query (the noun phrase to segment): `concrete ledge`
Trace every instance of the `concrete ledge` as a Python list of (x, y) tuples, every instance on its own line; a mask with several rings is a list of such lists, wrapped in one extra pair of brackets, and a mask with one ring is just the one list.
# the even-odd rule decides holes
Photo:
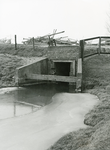
[(27, 75), (27, 79), (41, 80), (51, 81), (55, 81), (66, 82), (76, 82), (77, 81), (77, 77), (69, 76), (64, 76), (50, 75), (42, 75), (36, 74), (32, 74), (28, 76)]

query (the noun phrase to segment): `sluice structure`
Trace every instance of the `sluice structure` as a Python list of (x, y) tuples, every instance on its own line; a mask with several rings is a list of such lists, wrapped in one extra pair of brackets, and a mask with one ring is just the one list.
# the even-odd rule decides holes
[(81, 91), (82, 83), (82, 60), (80, 57), (80, 47), (78, 46), (56, 46), (54, 47), (48, 47), (48, 50), (47, 57), (33, 63), (20, 67), (16, 69), (16, 83), (19, 87), (20, 86), (32, 83), (53, 82), (66, 82), (70, 84), (68, 85), (75, 85), (77, 91)]

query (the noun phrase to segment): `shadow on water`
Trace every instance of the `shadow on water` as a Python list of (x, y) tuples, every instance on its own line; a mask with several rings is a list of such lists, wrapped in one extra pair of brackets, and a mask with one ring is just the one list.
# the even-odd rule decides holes
[[(48, 104), (50, 103), (52, 98), (56, 93), (69, 92), (69, 85), (66, 83), (58, 82), (60, 83), (42, 84), (32, 85), (23, 87), (19, 87), (14, 90), (9, 91), (9, 92), (5, 92), (5, 94), (0, 94), (0, 119), (4, 119), (8, 118), (22, 115), (30, 113), (34, 111), (37, 111), (40, 107), (38, 106), (43, 106)], [(74, 93), (74, 88), (73, 91)], [(8, 91), (8, 87), (7, 90)]]

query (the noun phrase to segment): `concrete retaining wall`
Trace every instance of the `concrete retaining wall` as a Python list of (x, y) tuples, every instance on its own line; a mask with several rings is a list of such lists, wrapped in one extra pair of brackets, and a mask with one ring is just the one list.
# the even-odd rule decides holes
[(79, 58), (80, 56), (80, 47), (78, 46), (57, 46), (55, 47), (48, 47), (48, 51), (47, 56), (49, 59), (61, 59), (74, 60)]
[(15, 80), (16, 84), (19, 83), (19, 84), (22, 83), (26, 83), (30, 81), (28, 80), (27, 82), (27, 76), (29, 76), (31, 74), (42, 74), (47, 75), (48, 73), (48, 60), (49, 59), (45, 58), (41, 60), (31, 64), (20, 67), (16, 69), (16, 75)]
[(48, 49), (47, 58), (45, 58), (41, 60), (31, 64), (18, 68), (17, 67), (15, 81), (18, 85), (21, 85), (29, 83), (39, 83), (51, 81), (65, 82), (69, 82), (69, 84), (74, 85), (75, 82), (76, 84), (77, 89), (79, 89), (81, 88), (82, 76), (82, 63), (81, 65), (82, 60), (78, 58), (80, 58), (80, 47), (78, 46), (61, 46), (57, 47), (48, 47)]

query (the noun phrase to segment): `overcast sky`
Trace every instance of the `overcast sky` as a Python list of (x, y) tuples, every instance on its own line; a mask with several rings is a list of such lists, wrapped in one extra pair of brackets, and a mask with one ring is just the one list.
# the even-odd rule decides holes
[(57, 29), (58, 32), (63, 30), (66, 32), (64, 33), (59, 35), (59, 37), (66, 36), (70, 38), (77, 39), (85, 38), (93, 36), (106, 35), (107, 33), (106, 27), (107, 17), (107, 13), (109, 12), (110, 4), (110, 0), (0, 0), (0, 38), (7, 37), (12, 37), (16, 34), (18, 38), (18, 39), (22, 39), (24, 37), (33, 37), (42, 36), (46, 34), (54, 32), (53, 31), (53, 29)]

